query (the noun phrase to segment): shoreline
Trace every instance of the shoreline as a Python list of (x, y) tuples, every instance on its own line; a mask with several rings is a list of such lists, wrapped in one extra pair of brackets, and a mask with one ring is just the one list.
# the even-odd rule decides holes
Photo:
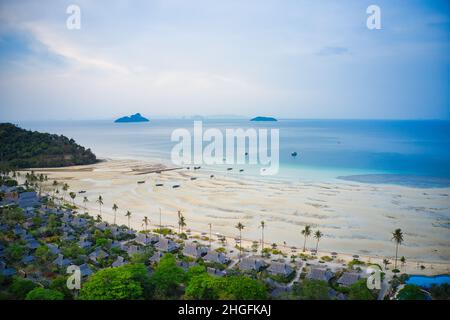
[[(102, 212), (105, 221), (112, 222), (112, 214), (109, 209), (111, 200), (123, 201), (118, 210), (127, 210), (126, 203), (130, 204), (130, 209), (135, 216), (132, 220), (132, 228), (139, 230), (141, 218), (145, 215), (150, 216), (151, 225), (157, 226), (159, 220), (157, 207), (162, 207), (164, 220), (162, 224), (176, 229), (176, 208), (180, 208), (187, 219), (187, 228), (197, 235), (208, 231), (207, 223), (213, 223), (213, 234), (218, 233), (226, 236), (232, 250), (237, 231), (234, 227), (236, 221), (245, 219), (243, 234), (243, 247), (251, 247), (253, 241), (259, 241), (259, 231), (256, 227), (259, 221), (253, 221), (258, 217), (246, 212), (247, 206), (256, 206), (259, 198), (263, 203), (265, 196), (282, 196), (284, 192), (290, 193), (285, 198), (296, 192), (312, 189), (331, 194), (333, 190), (330, 186), (295, 183), (287, 186), (282, 183), (267, 183), (260, 185), (258, 181), (240, 181), (238, 177), (218, 176), (213, 179), (207, 179), (207, 171), (202, 169), (197, 171), (175, 168), (167, 168), (162, 164), (133, 160), (116, 160), (106, 159), (100, 163), (91, 165), (60, 168), (37, 168), (32, 170), (41, 173), (48, 173), (50, 180), (67, 181), (73, 191), (86, 190), (90, 200), (89, 210), (94, 217), (99, 210), (93, 205), (95, 196), (101, 193), (106, 202)], [(349, 246), (341, 245), (328, 249), (335, 237), (321, 220), (327, 220), (323, 215), (328, 206), (334, 206), (331, 199), (326, 202), (315, 201), (316, 207), (312, 206), (310, 210), (315, 209), (317, 216), (322, 210), (322, 217), (316, 217), (311, 213), (309, 217), (307, 212), (291, 216), (291, 220), (300, 216), (301, 220), (311, 219), (315, 221), (313, 228), (326, 229), (322, 251), (319, 245), (319, 256), (329, 255), (334, 251), (339, 253), (338, 257), (348, 262), (355, 253), (362, 259), (380, 263), (386, 257), (392, 261), (393, 243), (383, 249), (383, 244), (375, 243), (373, 248), (380, 249), (384, 254), (377, 253), (373, 249), (366, 253), (355, 249), (353, 242), (360, 242), (364, 240), (350, 241)], [(302, 239), (300, 234), (301, 224), (297, 225), (286, 219), (286, 214), (273, 214), (268, 216), (266, 211), (264, 219), (268, 223), (266, 247), (273, 241), (290, 256), (292, 246), (297, 247), (297, 253), (301, 253)], [(448, 251), (442, 252), (444, 259), (407, 257), (408, 243), (401, 247), (399, 258), (404, 254), (407, 258), (406, 270), (410, 270), (410, 274), (427, 275), (448, 274), (450, 264)], [(295, 240), (283, 242), (276, 239), (280, 234), (280, 224), (282, 235), (290, 232), (296, 233)], [(181, 186), (175, 194), (166, 186), (181, 181)], [(411, 192), (410, 188), (390, 186), (389, 191), (395, 190), (401, 193), (407, 191)], [(357, 186), (375, 193), (380, 186)], [(118, 224), (126, 224), (122, 213), (117, 215)], [(344, 183), (339, 188), (351, 192), (352, 187)], [(255, 197), (254, 201), (250, 201), (251, 197), (240, 197), (240, 191)], [(138, 185), (136, 180), (146, 175), (144, 184)], [(312, 237), (309, 241), (308, 250), (316, 246)], [(165, 185), (162, 189), (153, 186), (159, 181)], [(223, 201), (223, 197), (231, 203), (224, 202), (222, 208), (216, 199)], [(81, 200), (78, 196), (75, 202), (82, 210)], [(417, 263), (425, 266), (424, 270), (417, 269)], [(291, 201), (285, 206), (299, 206)], [(213, 215), (208, 209), (220, 212)], [(189, 179), (196, 175), (195, 182)], [(436, 242), (446, 241), (445, 237)], [(409, 237), (408, 232), (405, 237)]]

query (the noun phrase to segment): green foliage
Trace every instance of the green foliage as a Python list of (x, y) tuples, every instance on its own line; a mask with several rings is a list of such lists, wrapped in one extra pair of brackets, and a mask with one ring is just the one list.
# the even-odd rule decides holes
[(367, 280), (365, 279), (361, 279), (357, 281), (357, 282), (350, 286), (349, 290), (348, 299), (351, 300), (375, 300), (376, 298), (374, 294), (367, 288)]
[(175, 258), (172, 254), (166, 254), (160, 261), (150, 278), (150, 282), (153, 294), (156, 299), (169, 299), (176, 298), (179, 293), (180, 286), (186, 279), (186, 275), (183, 269), (177, 266)]
[(71, 259), (75, 259), (79, 257), (80, 255), (84, 255), (85, 254), (85, 250), (77, 245), (76, 243), (71, 243), (66, 246), (61, 248), (62, 254), (66, 257)]
[(306, 279), (299, 284), (294, 285), (293, 291), (294, 295), (298, 297), (303, 300), (329, 300), (329, 287), (327, 281), (312, 280)]
[(60, 275), (61, 276), (58, 276), (50, 283), (49, 288), (53, 290), (61, 292), (64, 296), (64, 300), (69, 300), (73, 299), (72, 291), (68, 289), (67, 285), (67, 281), (68, 277)]
[(37, 287), (28, 293), (25, 300), (63, 300), (64, 296), (61, 292), (54, 290), (49, 289), (45, 289), (41, 287)]
[(148, 262), (150, 258), (151, 257), (152, 257), (154, 253), (154, 249), (150, 247), (146, 247), (140, 252), (136, 253), (131, 256), (130, 262), (133, 263), (142, 263), (144, 264)]
[(119, 267), (103, 269), (92, 275), (86, 283), (82, 287), (80, 291), (79, 299), (84, 300), (135, 300), (149, 298), (148, 291), (149, 280), (146, 267), (142, 264), (130, 264)]
[(35, 256), (39, 262), (44, 263), (46, 263), (50, 261), (54, 256), (50, 251), (48, 247), (44, 245), (38, 247), (35, 252)]
[(450, 300), (450, 286), (448, 283), (444, 283), (440, 285), (434, 284), (430, 287), (428, 291), (429, 291), (433, 299), (438, 300)]
[(32, 281), (17, 277), (15, 277), (10, 288), (10, 292), (13, 294), (16, 299), (21, 299), (19, 300), (25, 299), (27, 295), (29, 292), (37, 287), (37, 285), (33, 282)]
[(397, 297), (398, 300), (426, 300), (426, 296), (425, 294), (419, 286), (413, 285), (405, 285), (405, 287), (398, 292)]
[(20, 261), (25, 253), (26, 249), (25, 247), (19, 244), (15, 243), (14, 243), (7, 247), (5, 251), (7, 259), (9, 259), (9, 261), (16, 262)]
[(352, 269), (354, 265), (362, 265), (366, 264), (364, 262), (357, 259), (354, 259), (348, 263), (348, 267), (351, 269)]
[(204, 272), (196, 275), (191, 278), (185, 292), (185, 298), (189, 299), (206, 300), (254, 300), (265, 299), (267, 298), (267, 294), (265, 286), (259, 280), (255, 280), (245, 276), (214, 277)]
[(18, 168), (47, 167), (55, 167), (75, 165), (92, 164), (96, 162), (96, 157), (91, 151), (75, 143), (74, 139), (68, 139), (67, 137), (24, 130), (10, 123), (2, 123), (0, 126), (0, 153), (2, 156), (0, 165)]
[(18, 223), (20, 223), (24, 222), (25, 218), (22, 209), (17, 207), (10, 207), (8, 208), (0, 209), (0, 221), (4, 224), (8, 225), (10, 228)]

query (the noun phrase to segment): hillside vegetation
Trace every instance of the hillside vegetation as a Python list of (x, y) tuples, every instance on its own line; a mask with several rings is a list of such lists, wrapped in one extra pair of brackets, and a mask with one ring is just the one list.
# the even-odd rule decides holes
[(86, 149), (82, 146), (78, 145), (74, 140), (61, 135), (51, 134), (25, 130), (9, 123), (0, 123), (0, 167), (19, 168), (33, 168), (56, 167), (92, 164), (97, 162), (96, 156), (92, 153), (90, 149)]

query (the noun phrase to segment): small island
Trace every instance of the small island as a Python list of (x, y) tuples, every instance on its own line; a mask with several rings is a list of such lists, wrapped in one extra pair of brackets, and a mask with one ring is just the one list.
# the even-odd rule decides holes
[(148, 119), (144, 117), (139, 113), (136, 113), (136, 114), (129, 116), (125, 116), (115, 120), (115, 123), (128, 123), (145, 122), (149, 122), (149, 119)]
[(257, 117), (256, 117), (250, 120), (251, 121), (276, 121), (278, 120), (272, 117), (265, 117), (259, 116)]

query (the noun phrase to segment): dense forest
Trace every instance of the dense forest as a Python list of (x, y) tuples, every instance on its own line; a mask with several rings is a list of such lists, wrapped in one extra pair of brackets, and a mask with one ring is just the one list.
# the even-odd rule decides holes
[(19, 168), (37, 168), (92, 164), (97, 162), (96, 156), (90, 150), (78, 145), (75, 141), (64, 136), (25, 130), (9, 123), (0, 123), (0, 167)]

